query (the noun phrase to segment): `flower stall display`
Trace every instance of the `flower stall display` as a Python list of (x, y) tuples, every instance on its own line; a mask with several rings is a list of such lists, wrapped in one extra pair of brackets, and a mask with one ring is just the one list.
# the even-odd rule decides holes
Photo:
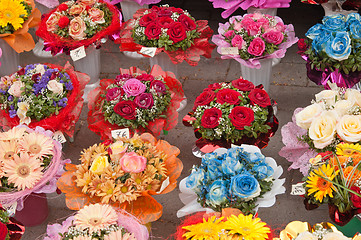
[(11, 215), (0, 205), (0, 239), (9, 240), (17, 239), (21, 239), (21, 238), (25, 231), (25, 227), (15, 219), (9, 216)]
[(186, 126), (193, 126), (196, 137), (199, 138), (196, 142), (197, 147), (203, 152), (208, 152), (214, 149), (209, 146), (229, 148), (232, 142), (237, 145), (246, 144), (251, 144), (263, 148), (267, 146), (270, 137), (272, 137), (278, 128), (278, 120), (274, 115), (270, 97), (261, 85), (256, 87), (251, 82), (246, 80), (242, 77), (229, 83), (217, 83), (209, 85), (196, 99), (193, 107), (193, 111), (184, 117), (183, 122)]
[(100, 144), (96, 144), (84, 150), (80, 159), (80, 165), (66, 164), (66, 171), (58, 181), (58, 188), (66, 195), (66, 205), (72, 210), (77, 210), (83, 206), (92, 203), (100, 203), (109, 204), (117, 208), (123, 209), (135, 216), (144, 224), (159, 219), (162, 214), (162, 206), (151, 196), (167, 193), (174, 189), (183, 167), (182, 162), (176, 157), (180, 153), (179, 149), (163, 140), (157, 140), (151, 134), (145, 133), (140, 136), (136, 134), (131, 138), (119, 138), (114, 142), (108, 141)]
[(200, 166), (193, 166), (191, 174), (180, 182), (180, 199), (186, 205), (176, 213), (180, 217), (196, 212), (203, 211), (214, 211), (219, 212), (224, 208), (230, 207), (239, 209), (245, 214), (256, 213), (259, 207), (270, 207), (276, 202), (276, 195), (284, 193), (286, 188), (283, 185), (286, 179), (279, 179), (283, 171), (282, 167), (277, 165), (276, 161), (272, 158), (263, 156), (260, 149), (255, 146), (245, 144), (240, 147), (233, 147), (229, 149), (218, 149), (212, 153), (208, 153), (204, 155)]
[(66, 134), (70, 137), (73, 137), (75, 124), (79, 118), (83, 104), (83, 100), (82, 96), (85, 85), (89, 81), (88, 77), (84, 74), (74, 71), (71, 65), (68, 63), (63, 67), (51, 64), (31, 64), (26, 66), (9, 76), (0, 77), (0, 115), (1, 119), (0, 124), (5, 130), (16, 126), (20, 124), (25, 124), (32, 128), (39, 126), (52, 131), (59, 131)]
[(357, 13), (353, 13), (346, 16), (340, 14), (329, 16), (325, 16), (322, 21), (322, 24), (318, 23), (309, 29), (306, 34), (307, 39), (300, 39), (299, 44), (299, 54), (307, 61), (306, 65), (308, 78), (318, 85), (322, 85), (326, 88), (329, 88), (327, 82), (335, 83), (340, 87), (350, 88), (360, 81), (361, 75), (361, 65), (360, 49), (361, 35), (359, 29), (361, 28), (360, 15)]
[(120, 69), (120, 74), (114, 79), (104, 79), (100, 81), (100, 86), (90, 93), (89, 100), (88, 125), (89, 129), (100, 135), (104, 141), (106, 139), (111, 139), (111, 131), (121, 128), (128, 128), (133, 132), (143, 133), (144, 132), (150, 132), (155, 136), (159, 136), (163, 130), (167, 131), (175, 127), (178, 121), (178, 114), (177, 110), (184, 95), (181, 83), (175, 77), (173, 73), (169, 72), (165, 72), (158, 66), (154, 66), (149, 74), (141, 70), (134, 67), (127, 69)]
[[(272, 16), (259, 13), (253, 14), (247, 14), (243, 16), (235, 16), (230, 18), (229, 22), (224, 24), (220, 23), (218, 30), (219, 35), (212, 36), (212, 41), (218, 46), (217, 51), (222, 55), (221, 59), (234, 59), (241, 64), (242, 76), (257, 85), (262, 83), (267, 91), (269, 88), (272, 63), (272, 58), (284, 58), (287, 48), (291, 47), (298, 39), (295, 35), (293, 24), (285, 25), (282, 19), (276, 16)], [(224, 52), (227, 48), (232, 48), (232, 53)]]
[(177, 240), (204, 239), (244, 239), (249, 240), (253, 239), (262, 240), (271, 240), (271, 230), (264, 221), (263, 223), (260, 218), (255, 217), (251, 214), (249, 215), (245, 215), (237, 209), (229, 208), (222, 209), (222, 214), (218, 213), (209, 213), (201, 212), (185, 218), (181, 225), (177, 227), (177, 231), (174, 238)]
[(56, 224), (48, 225), (46, 235), (44, 240), (57, 240), (80, 239), (118, 240), (146, 240), (150, 237), (146, 226), (141, 225), (138, 219), (124, 211), (120, 210), (120, 211), (107, 204), (101, 204), (97, 203), (88, 205), (81, 209), (74, 215), (69, 217), (60, 224)]
[[(35, 43), (30, 33), (28, 32), (29, 28), (35, 27), (39, 24), (41, 15), (40, 11), (35, 8), (34, 0), (1, 0), (0, 3), (0, 47), (3, 51), (3, 55), (0, 59), (2, 65), (0, 68), (0, 76), (8, 75), (16, 71), (19, 64), (19, 58), (18, 53), (25, 51), (29, 51), (33, 49), (35, 45)], [(6, 55), (6, 62), (5, 58)]]

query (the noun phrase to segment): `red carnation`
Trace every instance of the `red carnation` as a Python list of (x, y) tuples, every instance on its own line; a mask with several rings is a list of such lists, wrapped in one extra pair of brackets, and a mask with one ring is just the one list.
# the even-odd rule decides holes
[(240, 102), (242, 97), (240, 93), (234, 90), (230, 89), (222, 89), (218, 91), (216, 97), (217, 95), (217, 102), (221, 104), (228, 103), (232, 105), (236, 105)]
[[(361, 197), (358, 196), (352, 193), (351, 194), (351, 200), (355, 208), (361, 208)], [(361, 189), (359, 187), (353, 186), (352, 185), (351, 190), (352, 190), (359, 194), (361, 194)]]
[(0, 222), (0, 239), (5, 239), (8, 233), (8, 231), (7, 227), (4, 223)]
[(114, 108), (114, 112), (118, 114), (124, 118), (130, 120), (135, 119), (136, 111), (136, 105), (131, 101), (121, 101), (115, 105)]
[(252, 90), (251, 91), (248, 96), (252, 104), (257, 104), (262, 107), (266, 107), (272, 104), (269, 97), (266, 91), (263, 90), (259, 88), (256, 88)]
[(145, 27), (146, 27), (150, 24), (154, 22), (154, 21), (157, 17), (157, 14), (153, 12), (148, 14), (147, 14), (142, 17), (139, 21), (139, 25)]
[(184, 27), (186, 31), (188, 31), (195, 30), (197, 26), (196, 25), (195, 21), (193, 20), (188, 16), (184, 14), (183, 14), (179, 16), (178, 21), (183, 24)]
[(66, 11), (68, 9), (68, 5), (64, 3), (63, 3), (59, 5), (58, 8), (59, 11)]
[(212, 101), (213, 101), (216, 95), (214, 91), (208, 90), (210, 91), (205, 91), (200, 94), (196, 99), (194, 104), (193, 111), (199, 106), (207, 105)]
[(68, 26), (70, 21), (68, 17), (64, 16), (60, 18), (58, 22), (58, 24), (60, 28), (64, 28)]
[(232, 86), (242, 91), (250, 91), (255, 88), (254, 84), (251, 82), (242, 78), (232, 81)]
[(182, 23), (178, 22), (174, 22), (169, 28), (167, 32), (168, 36), (169, 34), (169, 39), (173, 41), (175, 43), (179, 42), (183, 40), (187, 37), (186, 31)]
[(254, 114), (253, 110), (247, 107), (237, 106), (235, 107), (234, 107), (229, 115), (229, 118), (231, 122), (235, 127), (235, 128), (239, 130), (243, 130), (245, 126), (251, 126), (253, 121), (254, 121)]
[(212, 109), (207, 109), (205, 110), (201, 119), (201, 125), (205, 128), (209, 128), (211, 129), (217, 127), (219, 124), (219, 120), (222, 115), (222, 111), (220, 109), (216, 108), (210, 108)]
[(158, 20), (158, 24), (163, 28), (169, 28), (172, 24), (173, 23), (174, 23), (173, 19), (169, 17), (160, 17)]
[(146, 36), (150, 39), (159, 39), (159, 37), (161, 33), (161, 28), (158, 24), (154, 22), (155, 23), (150, 23), (146, 28), (144, 33), (145, 33)]

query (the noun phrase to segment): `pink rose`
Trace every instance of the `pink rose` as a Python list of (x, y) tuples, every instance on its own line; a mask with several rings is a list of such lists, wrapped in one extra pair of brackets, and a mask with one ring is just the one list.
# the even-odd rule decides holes
[(264, 52), (265, 48), (265, 44), (263, 40), (259, 37), (258, 37), (254, 39), (253, 40), (250, 44), (248, 48), (248, 52), (253, 55), (257, 56), (261, 56)]
[(247, 31), (250, 36), (254, 36), (259, 33), (260, 33), (262, 25), (262, 23), (260, 22), (253, 22), (252, 24), (248, 25), (246, 29), (247, 29)]
[(134, 152), (128, 152), (130, 153), (125, 153), (121, 159), (120, 158), (119, 163), (120, 165), (122, 170), (125, 172), (139, 173), (145, 170), (147, 164), (147, 160), (145, 157), (141, 156), (140, 156)]
[(51, 32), (56, 30), (56, 26), (58, 23), (58, 22), (62, 15), (56, 12), (52, 13), (46, 22), (47, 29), (50, 33)]
[(282, 43), (283, 39), (284, 39), (284, 35), (279, 31), (275, 30), (270, 30), (262, 35), (263, 38), (269, 43), (278, 45), (278, 44)]
[(101, 10), (97, 8), (90, 8), (88, 11), (88, 13), (92, 21), (99, 24), (105, 23), (104, 14), (105, 13)]
[[(240, 21), (242, 27), (245, 28), (249, 28), (247, 27), (255, 23), (255, 21), (250, 17), (248, 17), (248, 15), (244, 17), (241, 21), (241, 23)], [(236, 30), (238, 31), (237, 28)]]
[(242, 22), (240, 22), (234, 21), (234, 29), (239, 32), (240, 31), (244, 28), (244, 24), (243, 26)]
[(25, 84), (23, 82), (19, 81), (15, 81), (11, 86), (9, 90), (8, 89), (9, 94), (13, 95), (15, 97), (20, 97), (24, 90), (25, 89), (21, 89), (25, 87)]
[(93, 5), (98, 1), (96, 0), (80, 0), (81, 3), (88, 6)]
[(238, 49), (242, 49), (245, 45), (246, 47), (246, 43), (240, 35), (236, 35), (232, 40), (231, 43), (233, 47), (238, 47)]
[(76, 4), (72, 6), (69, 10), (69, 14), (72, 15), (80, 15), (84, 11), (86, 7), (82, 4)]
[(145, 92), (146, 88), (146, 85), (142, 83), (142, 82), (137, 79), (133, 78), (130, 78), (132, 79), (127, 80), (123, 86), (124, 87), (122, 87), (124, 91), (127, 95), (128, 97), (131, 96), (137, 96)]
[(85, 39), (86, 33), (85, 35), (86, 26), (85, 22), (79, 17), (76, 17), (70, 21), (69, 28), (69, 34), (73, 39), (77, 40), (81, 40)]
[(279, 22), (278, 22), (275, 27), (276, 29), (277, 30), (283, 32), (285, 31), (286, 27), (283, 23)]
[(235, 34), (234, 30), (230, 30), (228, 31), (223, 35), (227, 38), (232, 38)]

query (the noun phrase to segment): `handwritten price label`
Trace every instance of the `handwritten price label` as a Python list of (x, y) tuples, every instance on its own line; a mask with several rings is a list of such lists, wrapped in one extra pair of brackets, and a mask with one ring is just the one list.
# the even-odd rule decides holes
[(59, 142), (60, 143), (65, 143), (66, 141), (66, 139), (62, 132), (58, 131), (54, 132), (54, 133), (52, 137), (52, 139)]
[(130, 137), (130, 133), (128, 128), (123, 128), (125, 129), (120, 129), (111, 131), (112, 138), (116, 139), (121, 138), (128, 138)]
[(15, 214), (17, 206), (17, 202), (15, 202), (11, 204), (3, 204), (2, 207), (7, 211), (10, 216), (16, 215)]
[(304, 195), (306, 192), (303, 186), (304, 183), (302, 182), (300, 183), (299, 183), (292, 185), (291, 194), (292, 195), (298, 195), (296, 196)]
[(237, 47), (222, 47), (221, 50), (221, 54), (224, 55), (239, 55), (239, 51)]
[(70, 55), (71, 57), (74, 62), (79, 60), (87, 56), (86, 55), (86, 54), (84, 46), (82, 46), (78, 48), (70, 51)]
[(154, 57), (156, 52), (157, 48), (153, 47), (142, 47), (140, 51), (140, 53), (141, 53), (148, 56), (153, 57)]

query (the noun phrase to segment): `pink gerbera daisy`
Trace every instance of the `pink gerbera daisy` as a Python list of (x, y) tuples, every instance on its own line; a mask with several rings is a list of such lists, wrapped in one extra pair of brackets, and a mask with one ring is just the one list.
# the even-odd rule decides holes
[(17, 144), (16, 144), (15, 140), (10, 140), (12, 141), (0, 141), (0, 160), (4, 161), (8, 160), (13, 159), (14, 154), (16, 154), (18, 150), (17, 148)]
[(15, 140), (19, 139), (26, 134), (26, 128), (24, 127), (15, 127), (10, 130), (9, 131), (0, 133), (0, 140), (5, 141)]
[(132, 233), (122, 233), (122, 230), (119, 230), (115, 232), (111, 232), (108, 236), (107, 234), (104, 238), (104, 240), (136, 240), (136, 239)]
[(22, 139), (19, 143), (19, 148), (29, 153), (29, 155), (38, 158), (44, 157), (48, 155), (53, 155), (53, 149), (54, 147), (53, 140), (49, 137), (39, 133), (33, 132), (32, 132), (22, 138)]

